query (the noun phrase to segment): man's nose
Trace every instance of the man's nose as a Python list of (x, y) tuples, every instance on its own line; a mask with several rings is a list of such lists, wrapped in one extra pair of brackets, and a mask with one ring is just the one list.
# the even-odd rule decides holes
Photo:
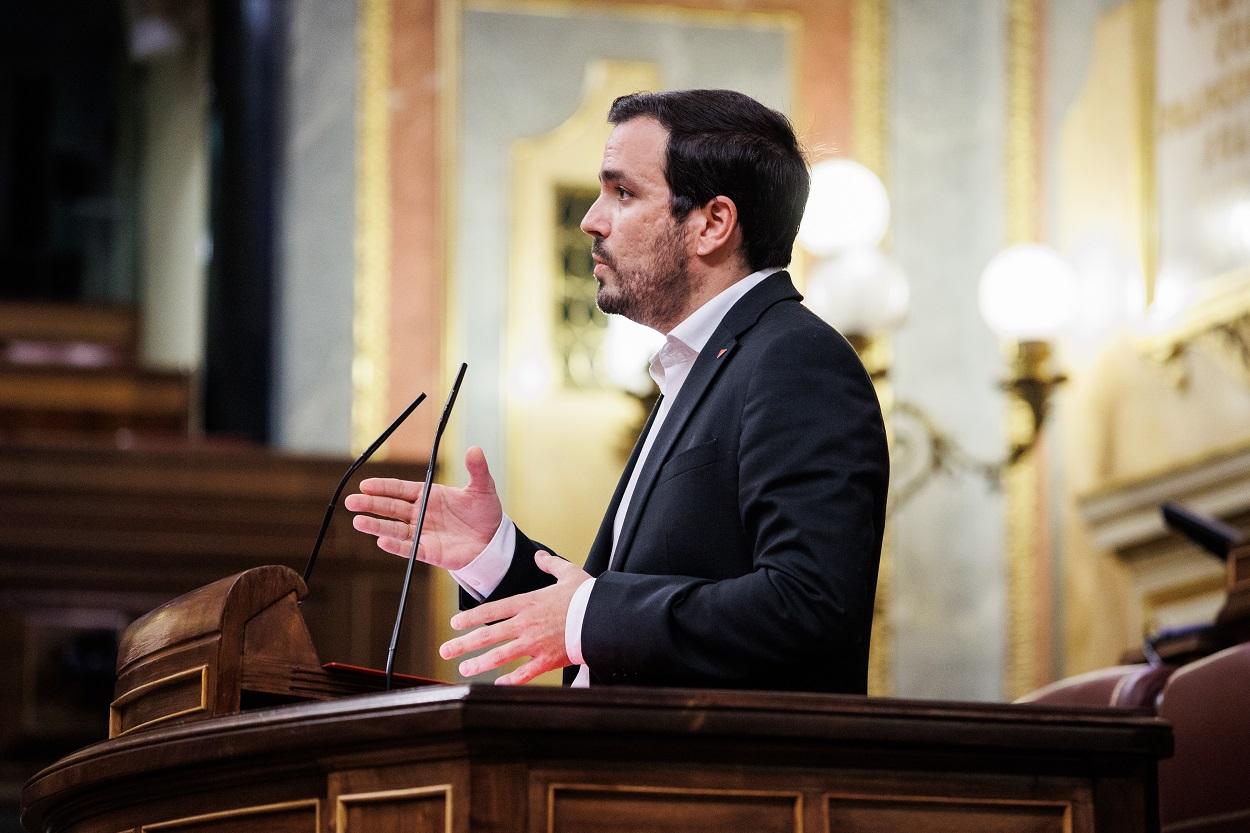
[(608, 235), (609, 228), (607, 222), (606, 212), (601, 209), (602, 197), (598, 197), (590, 207), (580, 223), (580, 230), (589, 235), (602, 238)]

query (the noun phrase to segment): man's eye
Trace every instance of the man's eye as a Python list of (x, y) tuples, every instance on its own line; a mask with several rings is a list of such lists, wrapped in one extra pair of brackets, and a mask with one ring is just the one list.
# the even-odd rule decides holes
[(632, 195), (626, 190), (622, 187), (616, 187), (617, 194), (619, 199), (624, 199)]

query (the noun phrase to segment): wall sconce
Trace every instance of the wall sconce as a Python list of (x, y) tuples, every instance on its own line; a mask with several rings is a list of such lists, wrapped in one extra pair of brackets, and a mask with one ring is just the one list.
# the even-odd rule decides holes
[(860, 354), (875, 381), (883, 379), (888, 372), (888, 358), (884, 357), (883, 335), (897, 330), (905, 320), (909, 309), (910, 291), (904, 272), (897, 262), (874, 247), (858, 247), (831, 257), (821, 258), (809, 274), (806, 289), (806, 300), (809, 307), (846, 336)]
[(999, 487), (1004, 469), (1020, 461), (1036, 444), (1053, 390), (1067, 378), (1051, 368), (1051, 342), (1070, 323), (1075, 311), (1076, 276), (1072, 268), (1053, 250), (1039, 245), (1012, 246), (992, 259), (981, 276), (980, 309), (988, 324), (1010, 348), (1010, 375), (998, 385), (1028, 409), (1030, 424), (1027, 433), (1014, 438), (1004, 459), (984, 462), (970, 455), (916, 403), (892, 400), (887, 385), (890, 362), (887, 335), (902, 325), (908, 313), (910, 295), (906, 277), (900, 265), (878, 247), (889, 226), (890, 209), (886, 189), (870, 170), (850, 160), (831, 160), (813, 166), (811, 194), (798, 239), (817, 259), (804, 290), (808, 306), (846, 336), (861, 356), (881, 395), (888, 419), (895, 425), (894, 455), (904, 471), (915, 472), (896, 481), (891, 497), (892, 510), (906, 502), (935, 474), (969, 473), (984, 479), (990, 488)]
[(911, 294), (901, 265), (878, 248), (889, 226), (890, 209), (887, 191), (877, 176), (865, 166), (848, 159), (837, 159), (820, 162), (812, 168), (812, 184), (807, 208), (798, 233), (799, 242), (816, 257), (805, 287), (806, 305), (846, 336), (853, 345), (876, 383), (885, 382), (889, 368), (887, 341), (880, 336), (898, 329), (906, 318)]
[(1046, 417), (1050, 398), (1055, 388), (1066, 380), (1066, 376), (1050, 369), (1051, 343), (1071, 322), (1074, 317), (1077, 279), (1073, 268), (1053, 249), (1042, 245), (1025, 244), (1011, 247), (1001, 252), (991, 260), (982, 273), (979, 290), (980, 309), (988, 325), (1009, 346), (1011, 375), (999, 383), (1001, 388), (1026, 405), (1031, 416), (1031, 427), (1022, 438), (1013, 440), (1005, 465), (1010, 466), (1025, 456), (1035, 446)]

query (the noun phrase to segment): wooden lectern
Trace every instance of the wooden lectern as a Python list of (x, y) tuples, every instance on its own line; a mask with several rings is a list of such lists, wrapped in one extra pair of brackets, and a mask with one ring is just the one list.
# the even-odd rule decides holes
[[(1072, 833), (1157, 830), (1156, 761), (1171, 752), (1168, 724), (1139, 711), (905, 701), (815, 694), (624, 688), (565, 689), (443, 685), (341, 697), (370, 683), (321, 668), (296, 607), (303, 584), (285, 568), (263, 568), (220, 581), (155, 610), (132, 626), (123, 642), (111, 738), (70, 755), (36, 775), (23, 791), (23, 823), (31, 833), (346, 833), (506, 831), (602, 833), (729, 831)], [(249, 709), (276, 700), (322, 700)]]
[[(109, 738), (158, 725), (239, 713), (243, 710), (308, 700), (322, 700), (383, 689), (381, 674), (336, 664), (322, 665), (298, 605), (308, 592), (301, 577), (286, 566), (264, 566), (226, 577), (168, 602), (140, 618), (126, 630), (119, 645), (115, 697), (110, 707)], [(399, 674), (397, 687), (436, 682)]]

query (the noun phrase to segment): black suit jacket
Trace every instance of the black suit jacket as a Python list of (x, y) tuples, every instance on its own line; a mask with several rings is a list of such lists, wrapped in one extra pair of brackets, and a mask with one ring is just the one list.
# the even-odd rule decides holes
[[(583, 653), (595, 684), (614, 683), (783, 689), (861, 693), (865, 692), (869, 635), (884, 520), (889, 461), (881, 413), (871, 382), (849, 343), (803, 306), (786, 272), (762, 280), (730, 309), (699, 355), (661, 427), (636, 485), (610, 571), (613, 520), (651, 422), (638, 440), (584, 566), (597, 579), (583, 623)], [(532, 554), (546, 547), (519, 532), (511, 567), (489, 601), (551, 584), (552, 578), (535, 567)], [(477, 603), (462, 591), (464, 608)]]

